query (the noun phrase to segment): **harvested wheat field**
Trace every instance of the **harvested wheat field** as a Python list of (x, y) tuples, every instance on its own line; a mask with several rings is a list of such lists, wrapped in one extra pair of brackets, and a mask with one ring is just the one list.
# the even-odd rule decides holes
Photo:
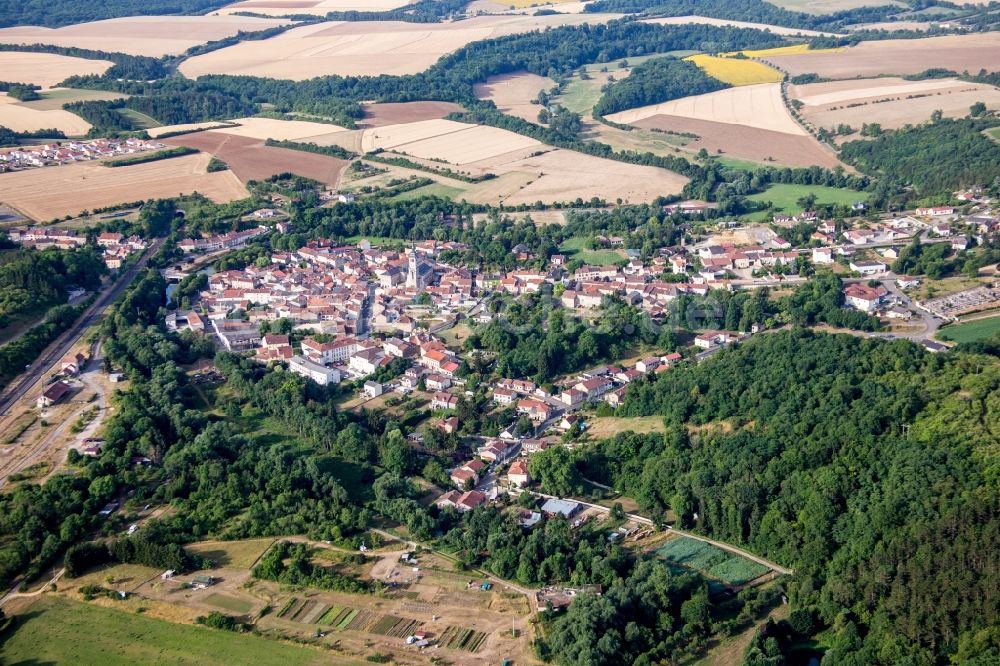
[(170, 134), (180, 132), (192, 132), (211, 128), (216, 129), (222, 128), (230, 122), (228, 121), (208, 121), (204, 122), (180, 124), (174, 125), (166, 125), (145, 130), (150, 137), (155, 139), (166, 134)]
[(844, 166), (831, 151), (825, 148), (811, 136), (804, 134), (792, 134), (738, 125), (665, 115), (656, 115), (634, 122), (634, 127), (695, 134), (699, 137), (685, 144), (685, 150), (696, 152), (703, 148), (713, 155), (719, 155), (757, 162), (797, 167), (819, 166), (829, 168)]
[(114, 63), (104, 60), (93, 60), (46, 53), (10, 52), (0, 52), (0, 70), (4, 81), (35, 84), (44, 88), (53, 87), (67, 78), (76, 75), (101, 75)]
[(0, 126), (6, 127), (17, 132), (30, 132), (45, 129), (58, 129), (68, 136), (78, 136), (86, 134), (91, 128), (90, 124), (77, 115), (61, 109), (53, 110), (41, 110), (29, 107), (10, 97), (5, 93), (0, 93)]
[(896, 0), (773, 0), (772, 4), (793, 11), (797, 11), (815, 14), (825, 14), (863, 7), (868, 7), (888, 5), (895, 5), (905, 9), (906, 7), (903, 3)]
[(253, 180), (262, 180), (273, 175), (290, 172), (331, 185), (337, 184), (348, 162), (328, 156), (283, 148), (266, 146), (262, 139), (239, 135), (235, 135), (213, 130), (193, 133), (164, 139), (163, 143), (173, 146), (184, 146), (198, 149), (212, 155), (226, 163), (234, 175), (243, 183)]
[(58, 46), (82, 48), (154, 57), (181, 54), (189, 48), (234, 35), (241, 31), (258, 31), (286, 24), (288, 20), (233, 16), (135, 16), (78, 24), (55, 29), (33, 26), (19, 26), (0, 29), (0, 43), (30, 44), (39, 43)]
[(608, 118), (617, 123), (628, 124), (657, 115), (674, 116), (744, 126), (795, 135), (807, 134), (789, 114), (781, 98), (780, 83), (766, 83), (756, 85), (736, 87), (696, 96), (689, 97), (612, 114)]
[(659, 168), (627, 164), (561, 149), (556, 149), (499, 166), (494, 170), (498, 173), (513, 171), (539, 175), (534, 180), (502, 199), (503, 203), (511, 205), (519, 204), (567, 202), (580, 198), (586, 201), (595, 196), (608, 201), (614, 201), (618, 198), (630, 203), (650, 202), (657, 197), (680, 193), (688, 179), (678, 174)]
[(937, 79), (921, 81), (908, 81), (898, 78), (886, 78), (825, 82), (790, 87), (790, 95), (804, 104), (801, 112), (806, 121), (819, 128), (835, 128), (841, 124), (847, 124), (859, 130), (863, 123), (878, 123), (887, 129), (895, 129), (907, 124), (926, 122), (935, 110), (941, 110), (946, 117), (961, 117), (967, 115), (972, 104), (982, 101), (991, 109), (1000, 109), (1000, 90), (991, 86), (966, 82), (955, 79)]
[(661, 25), (688, 25), (695, 24), (754, 29), (771, 32), (777, 35), (798, 35), (810, 37), (835, 35), (835, 33), (824, 32), (742, 21), (721, 19), (696, 16), (677, 16), (642, 20), (643, 22)]
[(231, 171), (207, 173), (206, 168), (211, 158), (208, 154), (201, 153), (125, 167), (110, 168), (99, 162), (88, 162), (9, 173), (0, 177), (0, 200), (38, 222), (80, 213), (85, 210), (152, 198), (168, 198), (199, 192), (215, 202), (227, 202), (248, 197), (248, 192)]
[(501, 0), (475, 0), (466, 5), (465, 12), (470, 15), (483, 14), (514, 13), (532, 13), (541, 8), (559, 13), (574, 14), (583, 13), (590, 0), (517, 0), (513, 2)]
[(815, 73), (826, 78), (863, 78), (881, 75), (902, 75), (919, 73), (931, 68), (943, 68), (961, 72), (967, 70), (974, 73), (983, 68), (994, 70), (1000, 60), (1000, 33), (990, 32), (965, 35), (953, 35), (912, 40), (892, 40), (865, 42), (840, 52), (832, 53), (817, 52), (802, 54), (767, 56), (767, 60), (792, 74)]
[(217, 130), (221, 133), (263, 140), (267, 139), (296, 141), (311, 137), (323, 136), (346, 131), (343, 127), (331, 124), (302, 121), (296, 121), (256, 117), (251, 117), (226, 121), (237, 126)]
[(377, 149), (390, 150), (423, 159), (442, 160), (457, 165), (465, 165), (520, 150), (542, 146), (537, 140), (497, 128), (467, 124), (441, 119), (394, 125), (363, 130), (360, 141), (360, 152), (370, 152)]
[(464, 108), (458, 104), (450, 102), (428, 101), (416, 101), (418, 102), (364, 104), (365, 117), (356, 123), (360, 127), (371, 128), (404, 123), (412, 123), (427, 120), (440, 119), (454, 112), (463, 112)]
[(399, 8), (411, 3), (414, 0), (247, 0), (240, 2), (236, 2), (216, 10), (213, 14), (251, 13), (272, 16), (305, 15), (314, 15), (323, 16), (330, 12), (343, 11), (387, 11)]
[(521, 118), (530, 122), (537, 122), (541, 106), (531, 103), (541, 91), (550, 89), (557, 84), (552, 79), (525, 72), (490, 77), (485, 83), (475, 84), (474, 93), (478, 99), (493, 101), (500, 111)]
[(180, 67), (180, 72), (191, 78), (209, 74), (249, 75), (282, 79), (301, 80), (326, 75), (396, 75), (415, 74), (428, 68), (440, 58), (472, 42), (554, 26), (604, 22), (619, 15), (605, 14), (576, 15), (530, 16), (525, 15), (485, 16), (449, 23), (424, 24), (395, 21), (364, 22), (327, 22), (295, 28), (268, 40), (242, 42), (232, 46), (186, 60)]

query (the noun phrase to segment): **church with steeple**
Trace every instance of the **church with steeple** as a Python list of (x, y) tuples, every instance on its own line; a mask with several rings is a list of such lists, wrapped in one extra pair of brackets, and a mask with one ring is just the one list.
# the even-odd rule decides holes
[(407, 251), (408, 261), (408, 267), (406, 283), (406, 287), (420, 290), (429, 286), (433, 275), (433, 267), (426, 262), (418, 258), (416, 250), (412, 247)]

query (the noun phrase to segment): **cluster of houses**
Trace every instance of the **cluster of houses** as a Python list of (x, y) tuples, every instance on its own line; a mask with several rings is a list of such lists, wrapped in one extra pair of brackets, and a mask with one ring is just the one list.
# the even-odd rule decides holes
[(38, 167), (53, 166), (157, 150), (164, 148), (163, 144), (153, 141), (131, 137), (123, 139), (70, 140), (26, 148), (18, 148), (0, 152), (0, 173)]
[(146, 241), (135, 235), (127, 237), (117, 232), (106, 232), (99, 235), (96, 240), (97, 245), (101, 248), (104, 260), (109, 270), (118, 271), (133, 253), (145, 251), (147, 245)]
[(224, 234), (194, 239), (185, 239), (176, 244), (184, 253), (197, 252), (209, 252), (237, 248), (256, 238), (269, 232), (269, 227), (261, 225), (247, 230), (229, 232)]
[[(288, 363), (291, 370), (323, 384), (338, 383), (343, 377), (364, 378), (400, 357), (414, 363), (401, 382), (410, 389), (423, 382), (430, 389), (447, 389), (462, 363), (443, 343), (420, 326), (416, 318), (428, 307), (417, 303), (426, 296), (441, 316), (449, 316), (474, 303), (478, 286), (472, 273), (436, 262), (437, 254), (456, 245), (428, 241), (403, 251), (375, 249), (365, 242), (354, 248), (317, 240), (293, 252), (274, 252), (267, 266), (254, 266), (212, 274), (193, 311), (172, 313), (167, 320), (168, 327), (214, 333), (228, 351), (255, 351), (255, 358), (262, 362), (278, 361)], [(310, 333), (294, 349), (288, 335), (261, 332), (262, 324), (280, 319), (289, 320), (294, 328)]]
[[(78, 234), (75, 230), (46, 227), (10, 228), (7, 233), (10, 240), (23, 246), (38, 249), (55, 248), (63, 250), (69, 250), (87, 245), (87, 236)], [(96, 241), (108, 268), (113, 271), (120, 269), (129, 256), (136, 252), (142, 252), (147, 246), (146, 241), (135, 235), (127, 237), (118, 232), (106, 232), (97, 236)]]

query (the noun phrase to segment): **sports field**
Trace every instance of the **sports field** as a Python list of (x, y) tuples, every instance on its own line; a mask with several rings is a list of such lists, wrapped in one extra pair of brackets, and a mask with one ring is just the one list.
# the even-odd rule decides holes
[(104, 666), (160, 663), (217, 665), (222, 654), (228, 663), (288, 665), (329, 663), (329, 655), (306, 647), (299, 647), (250, 635), (243, 635), (196, 626), (171, 623), (121, 610), (114, 610), (57, 597), (43, 597), (33, 604), (15, 630), (8, 636), (0, 649), (0, 658), (4, 663), (37, 664), (68, 664)]
[(1000, 315), (986, 318), (978, 319), (945, 327), (938, 332), (938, 338), (959, 343), (972, 342), (993, 338), (1000, 333)]

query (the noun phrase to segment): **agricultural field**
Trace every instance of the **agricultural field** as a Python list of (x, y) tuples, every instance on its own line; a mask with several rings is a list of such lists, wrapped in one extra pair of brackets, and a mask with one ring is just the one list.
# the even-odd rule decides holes
[(799, 126), (787, 111), (781, 98), (780, 84), (765, 83), (756, 85), (735, 87), (701, 95), (687, 97), (659, 104), (642, 107), (609, 115), (608, 119), (621, 124), (633, 124), (637, 121), (657, 115), (675, 116), (743, 126), (796, 135), (807, 135), (806, 131)]
[(237, 126), (224, 128), (215, 131), (229, 135), (261, 140), (272, 139), (276, 140), (309, 141), (330, 134), (346, 131), (343, 127), (331, 124), (303, 121), (277, 119), (258, 117), (251, 117), (226, 121), (226, 124), (233, 124)]
[(263, 538), (237, 541), (209, 541), (193, 543), (185, 547), (185, 550), (216, 562), (218, 566), (228, 568), (250, 568), (269, 547), (274, 543), (275, 539), (271, 538)]
[(493, 101), (501, 112), (521, 118), (530, 122), (538, 122), (538, 114), (542, 107), (531, 103), (538, 95), (542, 91), (551, 89), (556, 84), (552, 79), (525, 72), (519, 72), (492, 77), (484, 83), (476, 84), (474, 92), (478, 99)]
[(649, 417), (594, 417), (585, 419), (588, 425), (587, 432), (593, 438), (599, 440), (613, 437), (618, 434), (631, 431), (640, 434), (660, 432), (665, 432), (666, 428), (663, 417), (657, 416)]
[(888, 40), (862, 43), (839, 52), (812, 52), (766, 56), (767, 60), (793, 75), (815, 73), (825, 78), (837, 79), (848, 78), (867, 78), (883, 75), (903, 75), (920, 73), (930, 68), (944, 68), (959, 72), (965, 71), (978, 72), (981, 68), (994, 69), (1000, 60), (1000, 33), (988, 32), (965, 35), (954, 35), (924, 38), (916, 40)]
[(785, 133), (738, 125), (659, 114), (635, 122), (632, 126), (653, 131), (655, 136), (666, 137), (681, 137), (661, 132), (685, 133), (694, 134), (697, 138), (683, 140), (684, 150), (695, 152), (704, 149), (713, 156), (750, 161), (756, 164), (764, 163), (795, 167), (819, 166), (829, 168), (843, 166), (834, 153), (810, 136)]
[(154, 128), (150, 128), (147, 132), (151, 138), (155, 139), (167, 134), (190, 132), (198, 130), (213, 128), (221, 128), (230, 124), (230, 121), (205, 121), (207, 122), (192, 123), (173, 125), (164, 125)]
[(785, 9), (815, 14), (829, 14), (856, 8), (889, 5), (895, 5), (905, 9), (904, 4), (895, 0), (773, 0), (772, 4), (776, 5)]
[(668, 541), (654, 551), (657, 556), (665, 560), (702, 573), (710, 577), (731, 585), (742, 585), (762, 576), (769, 571), (765, 566), (723, 550), (704, 542), (686, 537), (677, 537)]
[(707, 74), (719, 80), (734, 86), (748, 86), (758, 84), (779, 83), (785, 78), (782, 73), (762, 63), (750, 60), (720, 57), (703, 54), (699, 54), (685, 59), (695, 64)]
[(848, 205), (867, 197), (866, 193), (845, 189), (840, 189), (821, 186), (814, 186), (787, 184), (777, 184), (770, 187), (766, 191), (749, 196), (748, 199), (755, 201), (771, 201), (774, 207), (774, 211), (789, 214), (796, 214), (804, 211), (796, 201), (810, 194), (817, 196), (817, 204), (825, 204)]
[(387, 11), (399, 8), (411, 3), (414, 0), (244, 0), (227, 5), (212, 13), (225, 15), (243, 12), (272, 16), (306, 15), (325, 15), (330, 12), (343, 11)]
[(227, 202), (248, 197), (243, 185), (231, 171), (208, 173), (206, 169), (211, 158), (208, 154), (201, 153), (137, 165), (111, 169), (98, 162), (84, 162), (5, 174), (0, 180), (0, 201), (37, 221), (46, 221), (100, 207), (153, 198), (166, 198), (197, 192), (216, 202)]
[(0, 72), (2, 72), (3, 80), (15, 82), (35, 84), (44, 88), (51, 88), (72, 75), (101, 75), (114, 64), (104, 60), (93, 60), (46, 53), (12, 52), (0, 52)]
[(797, 35), (807, 37), (827, 36), (835, 33), (822, 32), (818, 31), (742, 21), (721, 19), (696, 16), (679, 16), (648, 19), (644, 19), (643, 22), (661, 25), (687, 25), (696, 24), (703, 25), (724, 26), (769, 31), (777, 35)]
[(175, 663), (215, 665), (223, 654), (234, 663), (272, 664), (276, 666), (330, 663), (327, 654), (311, 648), (197, 626), (173, 623), (134, 613), (74, 601), (60, 597), (45, 596), (31, 603), (21, 621), (0, 647), (0, 657), (6, 663), (71, 663), (89, 666), (129, 665), (140, 663)]
[(135, 16), (71, 25), (55, 29), (29, 26), (19, 26), (0, 29), (0, 43), (29, 44), (39, 43), (57, 46), (73, 47), (153, 57), (181, 54), (189, 48), (235, 35), (240, 31), (253, 32), (287, 24), (288, 20), (233, 16)]
[(537, 17), (524, 15), (482, 16), (451, 23), (424, 24), (395, 21), (365, 22), (327, 22), (299, 27), (267, 40), (244, 42), (186, 60), (178, 70), (192, 79), (207, 74), (249, 75), (284, 79), (301, 80), (326, 75), (394, 75), (415, 74), (428, 68), (441, 57), (475, 41), (543, 29), (552, 26), (602, 23), (617, 16), (611, 14), (559, 15)]
[(313, 123), (299, 123), (284, 121), (268, 121), (282, 124), (311, 126), (315, 127), (278, 127), (272, 130), (258, 124), (250, 124), (238, 127), (196, 132), (163, 139), (163, 143), (173, 146), (184, 146), (198, 149), (214, 156), (227, 164), (232, 172), (244, 184), (251, 180), (261, 180), (280, 173), (290, 172), (333, 186), (338, 184), (348, 162), (334, 157), (291, 149), (265, 145), (265, 137), (283, 138), (292, 135), (290, 139), (301, 139), (300, 132), (314, 132), (317, 127), (337, 128)]
[(41, 110), (62, 110), (63, 104), (80, 101), (114, 100), (129, 97), (125, 94), (106, 91), (56, 87), (43, 90), (39, 92), (41, 99), (25, 102), (20, 102), (21, 106), (32, 109)]
[(18, 132), (30, 132), (45, 129), (58, 129), (68, 136), (81, 136), (87, 133), (91, 127), (89, 123), (79, 116), (63, 109), (45, 110), (30, 107), (27, 103), (22, 102), (10, 97), (5, 93), (0, 93), (0, 125)]
[(1000, 315), (997, 315), (954, 324), (941, 329), (936, 337), (943, 340), (959, 343), (972, 342), (994, 338), (1000, 333)]
[[(1000, 90), (989, 85), (964, 82), (957, 79), (936, 79), (921, 81), (909, 81), (892, 77), (839, 81), (790, 86), (789, 95), (803, 104), (801, 111), (803, 118), (817, 128), (835, 129), (842, 124), (847, 124), (859, 131), (863, 123), (880, 123), (884, 129), (896, 129), (908, 124), (918, 124), (927, 121), (935, 110), (941, 110), (945, 117), (964, 117), (972, 104), (983, 101), (992, 110), (1000, 109)], [(841, 141), (851, 140), (855, 135), (840, 137)]]
[(450, 102), (428, 101), (416, 101), (416, 102), (364, 104), (365, 118), (356, 122), (359, 127), (370, 128), (396, 124), (411, 123), (427, 120), (440, 119), (451, 113), (464, 111), (463, 106)]
[(1000, 127), (994, 128), (987, 130), (986, 134), (995, 141), (1000, 142)]

